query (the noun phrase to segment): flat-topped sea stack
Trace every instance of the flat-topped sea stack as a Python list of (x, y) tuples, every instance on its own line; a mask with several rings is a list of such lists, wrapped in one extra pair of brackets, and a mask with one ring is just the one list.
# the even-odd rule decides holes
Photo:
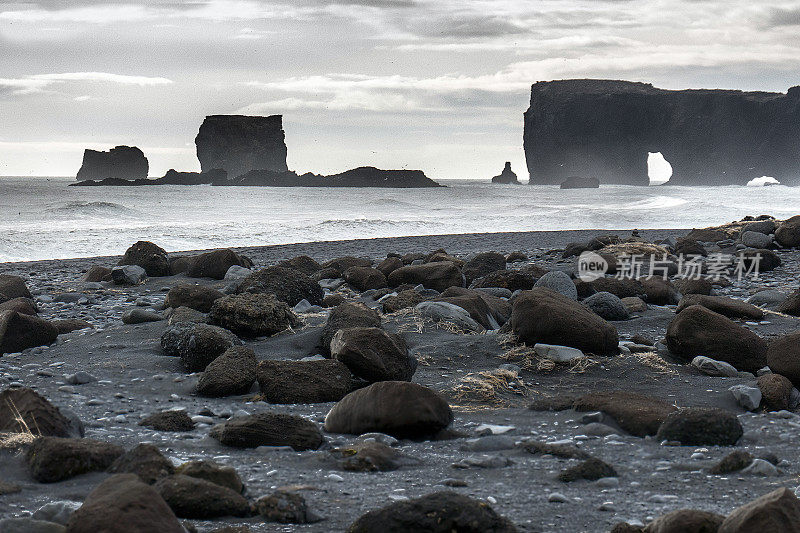
[(491, 179), (492, 183), (507, 184), (520, 184), (515, 173), (511, 169), (511, 162), (506, 162), (503, 170), (500, 175), (495, 176)]
[(744, 185), (753, 178), (770, 175), (786, 185), (800, 184), (800, 86), (790, 88), (787, 93), (745, 92), (734, 90), (667, 90), (656, 88), (650, 84), (612, 80), (575, 79), (533, 83), (530, 106), (524, 116), (524, 146), (531, 184), (559, 184), (574, 174), (596, 176), (602, 184), (648, 185), (648, 152), (660, 152), (674, 169), (669, 185)]
[(588, 177), (571, 176), (564, 180), (560, 185), (561, 189), (595, 188), (599, 188), (600, 184), (598, 178)]
[(77, 174), (77, 180), (93, 180), (111, 178), (130, 180), (141, 179), (147, 179), (149, 167), (148, 161), (141, 150), (137, 147), (123, 146), (117, 146), (107, 151), (99, 151), (88, 149), (84, 151), (82, 165)]
[(440, 187), (440, 185), (426, 176), (422, 170), (385, 170), (372, 167), (359, 167), (341, 173), (327, 176), (310, 173), (299, 175), (293, 172), (273, 172), (261, 170), (252, 171), (244, 175), (227, 181), (225, 185), (268, 186), (284, 187), (291, 186), (314, 187), (373, 187), (396, 188), (413, 188)]
[(195, 139), (197, 155), (204, 173), (214, 169), (224, 169), (230, 177), (240, 176), (253, 170), (267, 170), (277, 172), (284, 172), (288, 170), (286, 161), (287, 151), (281, 115), (263, 116), (221, 115), (212, 115), (205, 118)]

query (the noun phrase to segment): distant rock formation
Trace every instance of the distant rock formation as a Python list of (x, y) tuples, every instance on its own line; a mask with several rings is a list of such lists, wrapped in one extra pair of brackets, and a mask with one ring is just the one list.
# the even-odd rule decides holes
[(532, 87), (530, 107), (525, 114), (524, 145), (531, 184), (557, 184), (574, 175), (595, 175), (600, 182), (636, 185), (649, 185), (647, 161), (648, 152), (661, 152), (673, 169), (670, 185), (704, 185), (745, 184), (754, 177), (769, 175), (786, 185), (800, 183), (800, 86), (790, 88), (787, 93), (749, 92), (730, 90), (662, 90), (648, 84), (623, 81), (577, 79), (535, 83)]
[(500, 175), (492, 177), (492, 183), (509, 184), (519, 184), (516, 173), (511, 170), (511, 162), (506, 162), (503, 170)]
[(137, 147), (123, 146), (117, 146), (107, 151), (85, 150), (81, 167), (77, 174), (77, 180), (88, 180), (112, 178), (132, 180), (139, 179), (147, 179), (149, 167), (148, 161), (141, 150)]
[(198, 158), (200, 162), (202, 172), (207, 172), (213, 169), (224, 169), (230, 177), (237, 177), (253, 170), (267, 170), (275, 172), (286, 172), (288, 168), (286, 163), (287, 151), (281, 115), (265, 116), (221, 115), (206, 116), (195, 139)]
[(301, 175), (291, 171), (275, 172), (264, 170), (254, 170), (230, 180), (224, 170), (216, 169), (206, 173), (177, 172), (171, 169), (163, 178), (128, 181), (130, 180), (108, 179), (97, 181), (83, 181), (71, 185), (80, 186), (128, 186), (151, 185), (196, 185), (203, 184), (235, 186), (312, 187), (368, 187), (409, 188), (440, 187), (440, 185), (426, 176), (421, 170), (383, 170), (372, 167), (361, 167), (338, 174), (327, 176), (308, 173)]
[(214, 184), (214, 183), (223, 184), (227, 181), (227, 173), (223, 170), (217, 168), (205, 173), (189, 172), (178, 172), (171, 168), (163, 177), (154, 179), (144, 179), (128, 180), (116, 178), (108, 178), (100, 180), (86, 180), (70, 185), (73, 186), (132, 186), (155, 185), (191, 185)]
[(599, 180), (596, 178), (588, 177), (570, 176), (560, 184), (560, 189), (594, 188), (599, 188), (600, 184)]

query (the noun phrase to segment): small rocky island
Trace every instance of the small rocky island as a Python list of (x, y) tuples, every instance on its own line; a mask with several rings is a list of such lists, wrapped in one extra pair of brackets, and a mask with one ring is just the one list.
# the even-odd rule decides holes
[[(420, 170), (384, 170), (373, 167), (361, 167), (333, 175), (299, 174), (289, 170), (286, 162), (287, 150), (281, 115), (265, 116), (213, 115), (205, 118), (195, 139), (198, 159), (201, 165), (201, 172), (181, 172), (171, 169), (162, 178), (147, 179), (147, 161), (139, 148), (117, 147), (109, 153), (86, 150), (83, 166), (78, 174), (79, 183), (72, 184), (80, 186), (204, 185), (227, 186), (322, 187), (372, 187), (405, 188), (440, 187)], [(117, 159), (127, 161), (129, 151), (136, 151), (144, 162), (144, 170), (126, 174), (116, 169), (124, 166), (116, 163)], [(132, 164), (125, 168), (134, 168)]]
[(149, 165), (148, 161), (141, 150), (137, 147), (123, 146), (117, 146), (107, 151), (85, 150), (81, 167), (77, 174), (77, 180), (90, 180), (107, 178), (129, 180), (146, 179), (148, 175)]
[(596, 176), (602, 184), (648, 185), (648, 152), (660, 152), (674, 169), (669, 185), (744, 185), (753, 178), (769, 175), (785, 185), (800, 184), (800, 86), (790, 88), (787, 93), (745, 92), (734, 90), (663, 90), (649, 84), (615, 80), (573, 79), (535, 83), (532, 87), (530, 107), (525, 114), (524, 131), (524, 147), (531, 184), (558, 184), (573, 175)]
[(500, 175), (492, 177), (492, 183), (507, 184), (520, 184), (515, 173), (511, 169), (511, 162), (506, 162), (503, 170)]

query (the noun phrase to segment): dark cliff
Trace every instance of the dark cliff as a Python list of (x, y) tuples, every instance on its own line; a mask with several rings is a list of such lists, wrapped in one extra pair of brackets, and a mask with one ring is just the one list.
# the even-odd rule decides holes
[(603, 183), (645, 185), (649, 183), (647, 165), (648, 152), (661, 152), (674, 169), (669, 184), (686, 185), (708, 185), (745, 184), (751, 179), (765, 175), (774, 177), (784, 184), (800, 184), (800, 87), (792, 87), (787, 93), (747, 92), (731, 90), (662, 90), (649, 84), (610, 80), (563, 80), (533, 84), (530, 107), (524, 116), (524, 146), (531, 184), (558, 184), (573, 175), (595, 176)]
[(288, 170), (286, 161), (287, 153), (281, 115), (265, 116), (213, 115), (205, 118), (195, 139), (197, 154), (203, 173), (215, 169), (224, 169), (230, 177), (235, 177), (253, 170), (267, 170), (277, 172), (284, 172)]
[(77, 174), (77, 180), (87, 180), (113, 178), (118, 179), (145, 179), (148, 175), (149, 166), (148, 161), (141, 150), (137, 147), (117, 146), (106, 152), (85, 149), (82, 164)]

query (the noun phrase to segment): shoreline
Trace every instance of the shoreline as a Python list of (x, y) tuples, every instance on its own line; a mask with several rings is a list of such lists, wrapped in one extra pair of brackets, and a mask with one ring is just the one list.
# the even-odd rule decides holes
[[(428, 252), (441, 247), (451, 253), (468, 254), (492, 250), (507, 253), (514, 251), (527, 252), (538, 249), (550, 249), (562, 247), (568, 243), (587, 240), (599, 234), (630, 235), (631, 229), (585, 229), (580, 230), (558, 230), (427, 235), (305, 242), (297, 243), (242, 247), (221, 247), (167, 252), (171, 255), (196, 254), (228, 248), (248, 256), (258, 264), (264, 264), (299, 255), (308, 255), (319, 261), (324, 261), (345, 255), (378, 257), (390, 252), (405, 253), (421, 251)], [(126, 251), (122, 248), (119, 255), (94, 256), (26, 261), (0, 262), (0, 272), (31, 267), (42, 267), (52, 263), (64, 266), (81, 266), (86, 263), (102, 263), (117, 259)], [(641, 236), (649, 240), (664, 239), (676, 233), (686, 234), (689, 230), (684, 228), (650, 229), (638, 230)]]

